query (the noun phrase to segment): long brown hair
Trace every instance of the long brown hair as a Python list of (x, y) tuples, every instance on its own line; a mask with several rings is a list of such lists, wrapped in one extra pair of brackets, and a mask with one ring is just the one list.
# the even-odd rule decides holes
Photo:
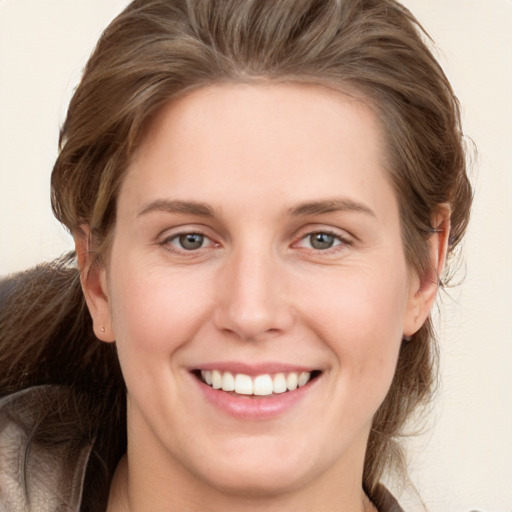
[[(449, 254), (453, 254), (464, 234), (469, 216), (472, 194), (466, 172), (464, 145), (458, 102), (445, 75), (425, 43), (426, 36), (412, 14), (394, 0), (135, 0), (107, 27), (87, 65), (82, 79), (73, 97), (60, 136), (60, 152), (52, 174), (52, 203), (56, 217), (76, 236), (84, 223), (89, 224), (98, 261), (107, 253), (116, 214), (116, 198), (127, 166), (148, 124), (163, 105), (186, 90), (221, 82), (287, 81), (325, 84), (364, 96), (377, 111), (386, 141), (387, 168), (399, 201), (405, 254), (410, 267), (420, 273), (426, 269), (429, 236), (433, 233), (432, 219), (441, 204), (449, 204), (452, 212)], [(40, 382), (55, 382), (53, 370), (38, 370), (38, 359), (61, 361), (64, 353), (70, 374), (59, 382), (78, 388), (87, 388), (96, 398), (92, 422), (96, 427), (106, 489), (125, 442), (124, 434), (115, 434), (124, 416), (124, 386), (114, 352), (95, 339), (79, 287), (78, 269), (68, 262), (51, 267), (62, 282), (57, 288), (51, 280), (40, 277), (48, 268), (30, 277), (29, 293), (49, 296), (35, 316), (30, 311), (34, 307), (29, 296), (17, 307), (25, 313), (8, 315), (10, 347), (0, 353), (0, 365), (11, 370), (0, 378), (1, 392)], [(430, 398), (436, 377), (437, 347), (430, 319), (408, 342), (403, 342), (392, 387), (375, 416), (366, 454), (363, 486), (371, 496), (385, 469), (401, 465), (403, 455), (396, 441), (413, 410)], [(54, 319), (49, 330), (44, 317)], [(106, 498), (100, 492), (98, 502)]]

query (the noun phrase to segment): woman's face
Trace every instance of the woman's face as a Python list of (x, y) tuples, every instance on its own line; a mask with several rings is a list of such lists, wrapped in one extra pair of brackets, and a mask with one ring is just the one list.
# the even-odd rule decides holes
[(404, 259), (397, 201), (383, 165), (383, 139), (373, 111), (362, 102), (322, 86), (288, 85), (219, 85), (196, 90), (168, 105), (156, 118), (130, 166), (119, 195), (116, 226), (108, 262), (87, 294), (99, 334), (105, 341), (115, 339), (128, 392), (128, 464), (153, 482), (170, 477), (181, 485), (232, 493), (276, 493), (318, 488), (332, 480), (339, 487), (361, 481), (364, 454), (373, 416), (390, 387), (403, 335), (415, 332), (428, 314), (419, 277), (410, 272)]

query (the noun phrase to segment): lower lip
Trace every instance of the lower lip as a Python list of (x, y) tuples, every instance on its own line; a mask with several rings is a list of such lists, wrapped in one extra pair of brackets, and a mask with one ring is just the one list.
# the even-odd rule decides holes
[(292, 391), (265, 396), (240, 395), (236, 396), (224, 391), (215, 389), (194, 377), (199, 386), (201, 391), (209, 402), (225, 413), (236, 418), (246, 420), (267, 420), (276, 418), (282, 415), (295, 406), (300, 400), (304, 399), (314, 386), (319, 377), (317, 377), (304, 386)]

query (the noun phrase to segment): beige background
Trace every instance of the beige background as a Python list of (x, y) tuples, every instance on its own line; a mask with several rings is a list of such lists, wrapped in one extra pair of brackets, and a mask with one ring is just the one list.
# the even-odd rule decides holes
[[(405, 4), (414, 12), (437, 42), (437, 52), (463, 104), (465, 130), (478, 146), (478, 160), (472, 175), (477, 190), (472, 224), (465, 247), (465, 279), (462, 285), (443, 294), (440, 323), (442, 355), (442, 384), (430, 425), (422, 436), (411, 440), (411, 475), (430, 512), (512, 512), (512, 500), (512, 131), (512, 0), (405, 0)], [(49, 176), (56, 153), (58, 127), (85, 60), (104, 26), (128, 2), (120, 0), (0, 0), (0, 275), (23, 269), (42, 260), (49, 260), (71, 247), (70, 239), (52, 218), (49, 203)]]

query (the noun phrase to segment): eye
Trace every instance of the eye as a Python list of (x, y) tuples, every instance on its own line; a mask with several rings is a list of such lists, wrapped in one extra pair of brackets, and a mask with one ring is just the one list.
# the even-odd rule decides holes
[(202, 248), (211, 241), (205, 235), (198, 233), (184, 233), (175, 236), (166, 240), (165, 243), (169, 244), (179, 249), (187, 251), (194, 251)]
[(339, 243), (339, 239), (337, 239), (333, 234), (318, 232), (320, 233), (315, 233), (311, 234), (307, 237), (309, 244), (312, 248), (319, 250), (323, 250), (328, 249)]
[(196, 231), (197, 228), (188, 226), (181, 226), (181, 231), (175, 232), (165, 231), (161, 236), (157, 243), (162, 248), (179, 258), (191, 258), (193, 259), (205, 257), (210, 254), (212, 250), (220, 248), (222, 245), (213, 238), (201, 230)]
[(350, 242), (344, 239), (340, 236), (329, 232), (319, 231), (308, 234), (300, 240), (299, 245), (308, 249), (313, 249), (319, 251), (325, 251), (336, 247), (340, 245), (350, 245)]

